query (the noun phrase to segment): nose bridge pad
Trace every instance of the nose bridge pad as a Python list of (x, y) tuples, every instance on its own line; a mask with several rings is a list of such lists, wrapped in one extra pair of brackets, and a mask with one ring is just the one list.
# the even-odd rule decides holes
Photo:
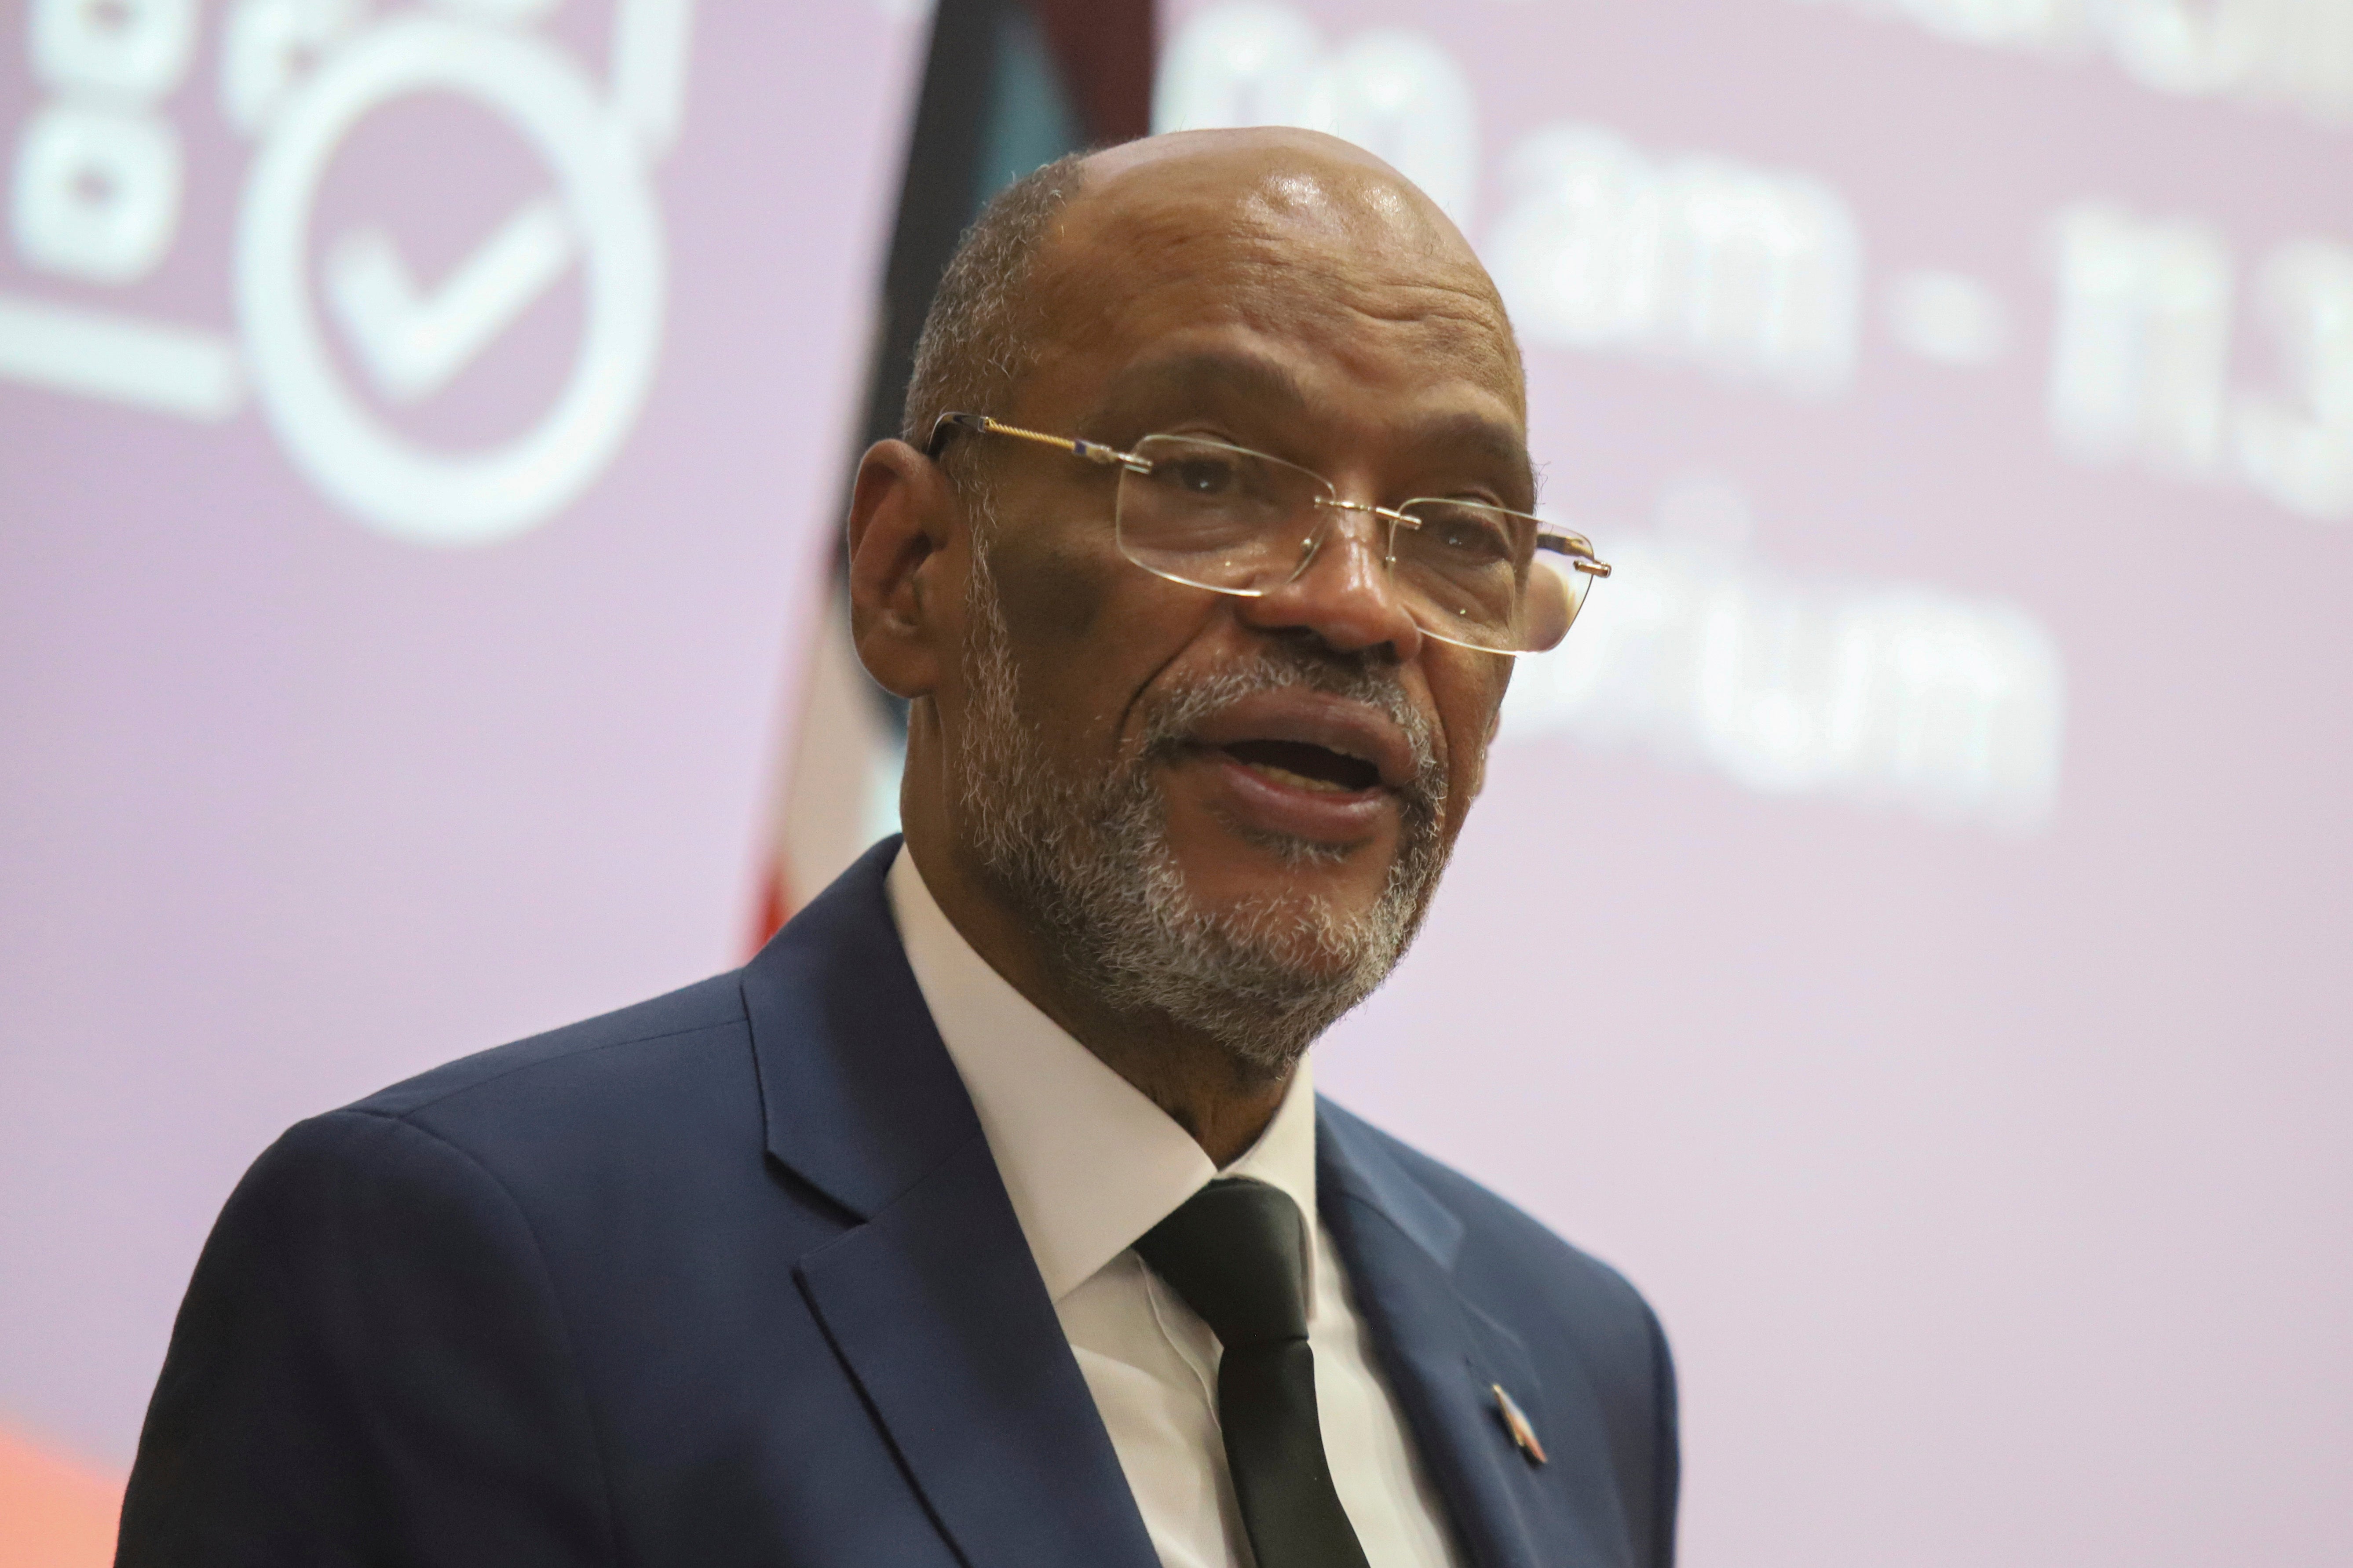
[(1311, 530), (1304, 540), (1299, 560), (1285, 580), (1286, 586), (1296, 583), (1302, 579), (1320, 554), (1324, 544), (1333, 532), (1338, 510), (1332, 502), (1318, 500), (1312, 514)]
[(1396, 519), (1379, 508), (1352, 504), (1337, 500), (1317, 500), (1315, 508), (1315, 528), (1305, 542), (1300, 561), (1286, 579), (1286, 586), (1302, 579), (1318, 558), (1327, 541), (1336, 532), (1345, 532), (1345, 520), (1359, 512), (1368, 517), (1376, 531), (1379, 545), (1375, 554), (1381, 564), (1383, 576), (1394, 574)]

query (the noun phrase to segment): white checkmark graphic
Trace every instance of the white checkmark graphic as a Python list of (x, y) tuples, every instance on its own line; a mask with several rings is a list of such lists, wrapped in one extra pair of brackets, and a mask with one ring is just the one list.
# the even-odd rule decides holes
[(579, 252), (574, 226), (557, 200), (543, 198), (522, 205), (428, 293), (421, 290), (394, 241), (382, 229), (367, 228), (345, 233), (326, 260), (325, 281), (328, 300), (369, 377), (388, 401), (412, 403), (438, 391), (477, 357), (565, 273)]

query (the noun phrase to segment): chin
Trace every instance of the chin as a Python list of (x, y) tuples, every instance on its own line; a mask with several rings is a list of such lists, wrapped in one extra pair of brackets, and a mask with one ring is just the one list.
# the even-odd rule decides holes
[(1345, 844), (1218, 823), (1197, 834), (1171, 833), (1169, 846), (1196, 906), (1207, 911), (1228, 906), (1265, 907), (1311, 903), (1343, 918), (1366, 913), (1379, 900), (1392, 874), (1396, 847), (1389, 835), (1369, 842)]

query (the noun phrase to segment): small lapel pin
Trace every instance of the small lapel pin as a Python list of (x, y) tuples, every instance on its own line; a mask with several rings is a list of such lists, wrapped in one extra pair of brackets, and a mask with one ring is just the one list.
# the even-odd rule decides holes
[(1501, 1384), (1493, 1383), (1491, 1386), (1502, 1419), (1514, 1445), (1536, 1465), (1546, 1463), (1546, 1452), (1525, 1415)]

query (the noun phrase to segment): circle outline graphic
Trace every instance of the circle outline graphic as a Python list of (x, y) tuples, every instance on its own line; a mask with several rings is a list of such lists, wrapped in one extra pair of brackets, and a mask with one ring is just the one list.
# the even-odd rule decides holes
[[(545, 45), (509, 33), (419, 16), (381, 24), (336, 52), (276, 116), (249, 174), (238, 226), (237, 301), (250, 369), (269, 422), (292, 459), (326, 495), (383, 531), (417, 543), (459, 546), (495, 543), (532, 528), (575, 500), (615, 456), (641, 407), (659, 353), (665, 279), (659, 216), (634, 142), (569, 59)], [(320, 331), (309, 279), (311, 217), (319, 185), (340, 143), (364, 116), (392, 100), (426, 91), (452, 91), (481, 103), (512, 124), (555, 171), (566, 212), (581, 231), (587, 321), (571, 374), (554, 405), (529, 432), (488, 453), (436, 454), (384, 427), (347, 389)]]

